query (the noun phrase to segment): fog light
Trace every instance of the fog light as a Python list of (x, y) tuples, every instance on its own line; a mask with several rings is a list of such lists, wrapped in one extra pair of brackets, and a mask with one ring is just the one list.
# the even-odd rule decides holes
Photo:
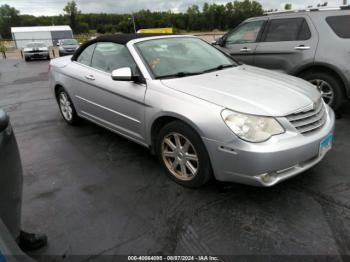
[(258, 176), (262, 182), (266, 184), (270, 184), (274, 182), (276, 179), (277, 178), (276, 173), (266, 173)]
[(262, 181), (262, 182), (267, 183), (271, 182), (272, 178), (270, 175), (270, 174), (267, 173), (260, 176), (260, 177)]

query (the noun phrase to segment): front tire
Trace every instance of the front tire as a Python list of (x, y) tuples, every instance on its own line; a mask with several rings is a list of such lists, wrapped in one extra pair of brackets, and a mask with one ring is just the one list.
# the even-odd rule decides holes
[(301, 78), (308, 81), (316, 87), (321, 93), (322, 97), (327, 104), (332, 107), (334, 111), (339, 111), (339, 110), (344, 102), (345, 98), (342, 86), (340, 82), (337, 78), (330, 74), (326, 72), (315, 72), (309, 71), (301, 75)]
[(67, 92), (66, 92), (64, 88), (60, 87), (57, 92), (57, 100), (60, 111), (63, 118), (67, 123), (71, 125), (75, 125), (79, 123), (80, 119), (77, 114), (75, 108), (71, 99)]
[(171, 179), (180, 184), (187, 187), (195, 188), (205, 185), (212, 177), (212, 171), (209, 156), (203, 143), (196, 131), (186, 124), (180, 121), (175, 121), (167, 124), (161, 129), (156, 141), (156, 151), (159, 159), (167, 174)]

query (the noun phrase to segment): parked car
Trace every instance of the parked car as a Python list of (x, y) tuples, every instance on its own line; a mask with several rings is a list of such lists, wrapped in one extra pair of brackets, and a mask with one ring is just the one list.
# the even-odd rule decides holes
[(23, 50), (24, 56), (26, 61), (28, 61), (32, 59), (50, 59), (49, 50), (47, 46), (42, 42), (31, 42), (30, 44), (29, 42)]
[(50, 70), (50, 84), (58, 103), (61, 114), (67, 123), (73, 125), (77, 123), (80, 117), (87, 119), (146, 147), (157, 154), (161, 163), (170, 177), (180, 184), (191, 187), (201, 186), (213, 176), (218, 180), (239, 182), (253, 185), (270, 186), (303, 172), (321, 161), (331, 146), (334, 126), (334, 113), (323, 101), (319, 92), (309, 83), (301, 79), (276, 72), (236, 63), (230, 56), (202, 40), (189, 36), (114, 35), (100, 37), (81, 46), (72, 58), (68, 57), (58, 58), (51, 61)]
[(74, 53), (79, 46), (79, 43), (74, 39), (63, 39), (58, 41), (57, 45), (59, 48), (59, 56), (71, 55), (74, 54)]
[(8, 117), (4, 111), (0, 110), (0, 189), (0, 261), (33, 261), (18, 248), (16, 241), (20, 234), (22, 187), (22, 168), (18, 149), (15, 137)]
[(344, 101), (350, 97), (350, 65), (349, 61), (350, 45), (350, 20), (349, 7), (343, 7), (338, 10), (318, 10), (282, 12), (248, 19), (216, 42), (222, 50), (226, 51), (239, 61), (245, 64), (276, 70), (300, 77), (312, 83), (321, 92), (324, 99), (333, 109), (338, 110)]

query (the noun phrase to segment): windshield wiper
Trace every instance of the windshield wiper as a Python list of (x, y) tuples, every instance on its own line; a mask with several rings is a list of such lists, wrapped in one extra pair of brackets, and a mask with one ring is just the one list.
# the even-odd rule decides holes
[(216, 67), (206, 70), (202, 71), (202, 73), (206, 73), (220, 70), (227, 68), (233, 67), (236, 65), (230, 64), (223, 64), (225, 65), (220, 65)]
[(224, 65), (215, 66), (217, 67), (213, 68), (198, 72), (185, 72), (183, 71), (173, 74), (161, 76), (156, 77), (156, 79), (174, 78), (178, 77), (182, 77), (189, 76), (198, 75), (214, 71), (220, 70), (231, 67), (232, 67), (236, 66), (232, 64), (222, 64)]
[(186, 72), (183, 71), (173, 74), (161, 76), (156, 77), (156, 79), (172, 78), (181, 77), (190, 76), (195, 75), (202, 74), (202, 72)]

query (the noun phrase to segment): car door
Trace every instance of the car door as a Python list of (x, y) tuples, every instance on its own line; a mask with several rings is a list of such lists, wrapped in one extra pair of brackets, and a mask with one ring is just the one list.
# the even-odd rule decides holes
[(262, 20), (249, 21), (242, 24), (237, 28), (231, 32), (226, 35), (221, 48), (228, 53), (238, 61), (245, 64), (253, 65), (254, 61), (254, 56), (255, 50), (257, 46), (257, 42), (262, 31), (265, 23), (267, 19), (260, 19)]
[(131, 139), (142, 143), (144, 140), (144, 130), (143, 126), (144, 114), (144, 98), (146, 90), (146, 85), (142, 83), (138, 83), (131, 81), (116, 81), (111, 78), (111, 72), (115, 69), (126, 67), (130, 67), (134, 74), (139, 74), (137, 66), (125, 45), (107, 42), (101, 42), (96, 44), (92, 56), (90, 65), (79, 64), (79, 56), (77, 60), (77, 66), (80, 66), (80, 77), (81, 83), (75, 87), (75, 99), (78, 104), (78, 108), (80, 115), (94, 122), (114, 131), (124, 135)]
[(307, 15), (286, 18), (276, 17), (270, 18), (255, 52), (255, 66), (281, 71), (288, 73), (293, 73), (298, 68), (314, 61), (318, 40), (318, 35)]

